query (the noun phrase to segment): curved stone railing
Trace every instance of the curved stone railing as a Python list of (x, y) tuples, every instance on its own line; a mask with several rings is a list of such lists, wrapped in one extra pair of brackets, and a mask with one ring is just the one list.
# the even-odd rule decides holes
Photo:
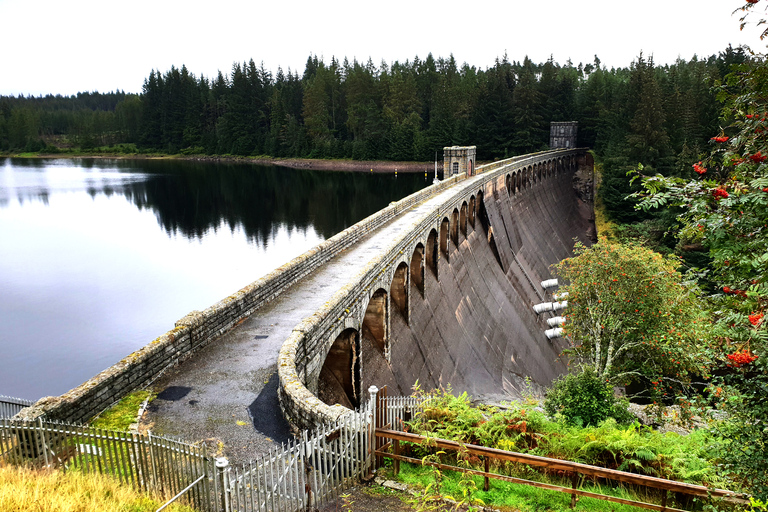
[(78, 423), (86, 422), (131, 392), (146, 386), (156, 379), (164, 370), (177, 364), (223, 334), (252, 313), (341, 252), (403, 212), (452, 186), (466, 177), (457, 175), (428, 187), (392, 204), (330, 238), (233, 294), (202, 311), (193, 311), (175, 323), (174, 328), (81, 385), (60, 396), (43, 398), (20, 412), (17, 417), (31, 419), (43, 416), (48, 419)]
[(455, 186), (455, 194), (420, 219), (382, 251), (380, 257), (372, 261), (342, 288), (319, 310), (296, 326), (281, 348), (278, 360), (278, 368), (280, 383), (278, 391), (281, 405), (284, 413), (291, 423), (302, 428), (307, 428), (323, 422), (335, 420), (350, 410), (340, 405), (330, 406), (321, 401), (307, 385), (308, 375), (317, 375), (324, 362), (325, 355), (335, 336), (347, 327), (352, 327), (358, 324), (353, 318), (365, 309), (370, 290), (383, 274), (397, 264), (416, 238), (420, 238), (438, 222), (453, 211), (457, 197), (461, 198), (510, 172), (556, 159), (579, 156), (587, 152), (583, 149), (572, 149), (543, 152), (509, 159), (477, 168), (477, 175), (463, 184), (453, 181), (449, 186)]

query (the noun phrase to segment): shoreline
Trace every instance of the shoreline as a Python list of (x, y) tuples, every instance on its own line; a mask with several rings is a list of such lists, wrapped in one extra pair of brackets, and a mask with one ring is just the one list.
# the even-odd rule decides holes
[(109, 159), (132, 160), (178, 160), (194, 162), (208, 162), (254, 164), (271, 165), (299, 169), (326, 171), (368, 172), (381, 173), (392, 173), (396, 171), (404, 173), (435, 172), (435, 162), (420, 162), (370, 161), (282, 158), (219, 156), (189, 155), (152, 155), (109, 153), (92, 154), (60, 153), (41, 153), (32, 155), (5, 154), (0, 156), (7, 158), (40, 159)]

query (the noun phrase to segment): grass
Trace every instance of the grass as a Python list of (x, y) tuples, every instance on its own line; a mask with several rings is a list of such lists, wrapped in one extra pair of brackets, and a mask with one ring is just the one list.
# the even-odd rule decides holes
[(155, 393), (145, 390), (139, 390), (130, 394), (102, 413), (91, 422), (91, 427), (112, 430), (125, 431), (129, 430), (130, 425), (136, 422), (138, 411), (142, 403), (147, 399), (151, 401), (154, 397)]
[[(592, 498), (580, 497), (574, 509), (570, 508), (571, 495), (565, 493), (497, 480), (491, 480), (489, 492), (483, 491), (483, 478), (475, 475), (473, 479), (476, 489), (471, 496), (473, 500), (479, 499), (485, 506), (511, 512), (569, 511), (573, 510), (616, 512), (638, 512), (639, 508)], [(433, 469), (411, 464), (401, 463), (398, 480), (411, 486), (424, 489), (431, 483), (434, 485)], [(639, 501), (658, 501), (658, 497), (645, 495), (638, 491), (631, 492), (624, 488), (589, 483), (578, 486), (581, 490)], [(443, 497), (451, 497), (461, 501), (464, 490), (460, 484), (461, 476), (458, 472), (443, 471), (440, 492)], [(570, 482), (550, 482), (565, 487), (570, 487)], [(481, 503), (475, 501), (476, 505)]]
[(616, 225), (608, 219), (605, 208), (599, 190), (601, 182), (602, 172), (602, 164), (596, 163), (594, 172), (595, 180), (594, 186), (595, 188), (594, 213), (595, 217), (595, 224), (598, 237), (605, 237), (610, 238)]
[[(153, 512), (163, 505), (163, 500), (135, 491), (111, 478), (96, 474), (86, 474), (74, 471), (69, 472), (34, 470), (21, 467), (0, 467), (0, 510), (7, 512), (37, 511), (47, 512)], [(191, 507), (173, 504), (164, 510), (175, 512), (194, 512)]]

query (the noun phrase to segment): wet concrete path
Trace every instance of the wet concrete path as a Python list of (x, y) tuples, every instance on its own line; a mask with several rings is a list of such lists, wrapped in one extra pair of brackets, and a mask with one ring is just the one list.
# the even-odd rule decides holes
[[(454, 186), (401, 214), (398, 218), (375, 231), (284, 292), (270, 303), (256, 311), (237, 326), (156, 381), (153, 388), (160, 393), (152, 403), (142, 422), (142, 426), (150, 428), (154, 434), (178, 437), (189, 442), (203, 441), (210, 446), (220, 448), (232, 463), (246, 462), (278, 443), (291, 438), (291, 432), (281, 413), (277, 397), (277, 359), (280, 348), (296, 325), (316, 311), (398, 237), (400, 232), (409, 227), (458, 191)], [(468, 179), (457, 186), (467, 184)]]

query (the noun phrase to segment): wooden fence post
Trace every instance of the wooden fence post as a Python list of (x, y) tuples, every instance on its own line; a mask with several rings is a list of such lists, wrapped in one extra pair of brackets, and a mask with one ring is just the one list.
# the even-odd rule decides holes
[[(575, 492), (576, 491), (578, 487), (579, 474), (575, 471), (573, 472), (572, 481), (572, 488)], [(570, 507), (571, 509), (575, 508), (576, 503), (577, 499), (577, 495), (574, 491), (571, 494), (571, 500)]]
[[(400, 460), (397, 458), (395, 458), (394, 463), (394, 476), (397, 476), (399, 474), (400, 464)], [(399, 445), (399, 440), (395, 439), (393, 443), (394, 451), (395, 456), (400, 454)]]

